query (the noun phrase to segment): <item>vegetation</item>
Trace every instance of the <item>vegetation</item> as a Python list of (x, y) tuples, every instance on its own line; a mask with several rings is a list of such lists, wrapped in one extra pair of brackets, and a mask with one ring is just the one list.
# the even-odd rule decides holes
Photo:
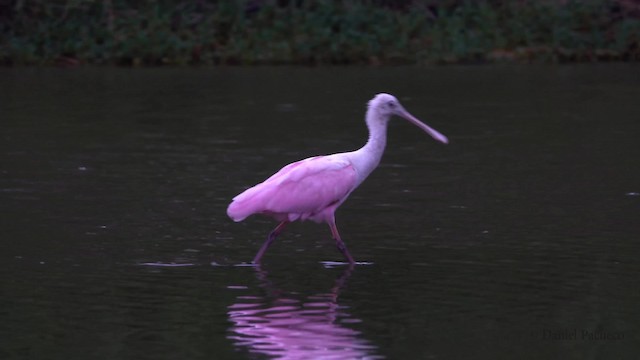
[(361, 1), (283, 0), (208, 1), (204, 0), (12, 0), (0, 5), (0, 65), (44, 65), (111, 64), (124, 65), (311, 64), (406, 64), (508, 62), (532, 62), (640, 61), (640, 5), (634, 0), (502, 0)]

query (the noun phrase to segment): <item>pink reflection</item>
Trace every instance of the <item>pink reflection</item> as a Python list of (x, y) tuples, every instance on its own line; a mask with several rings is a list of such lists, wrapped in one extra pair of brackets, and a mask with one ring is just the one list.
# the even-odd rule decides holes
[(353, 267), (348, 267), (328, 292), (298, 299), (276, 288), (268, 281), (266, 272), (257, 267), (257, 275), (270, 296), (241, 296), (237, 298), (238, 302), (228, 307), (229, 319), (233, 324), (230, 337), (238, 347), (246, 347), (250, 352), (262, 354), (281, 359), (378, 359), (383, 357), (374, 355), (375, 347), (366, 340), (359, 337), (360, 332), (343, 325), (361, 321), (352, 317), (346, 311), (346, 307), (338, 305), (338, 295), (346, 280), (351, 274)]

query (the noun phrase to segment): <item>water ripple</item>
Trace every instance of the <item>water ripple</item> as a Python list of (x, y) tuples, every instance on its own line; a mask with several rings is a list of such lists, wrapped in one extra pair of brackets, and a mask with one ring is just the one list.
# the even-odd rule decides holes
[[(379, 359), (383, 357), (375, 354), (376, 346), (362, 337), (360, 332), (344, 325), (362, 322), (350, 315), (347, 307), (339, 305), (338, 301), (340, 292), (354, 267), (347, 267), (340, 277), (336, 280), (329, 292), (312, 295), (297, 299), (280, 296), (267, 296), (250, 298), (238, 297), (235, 303), (228, 307), (228, 315), (232, 325), (229, 337), (237, 347), (245, 348), (254, 353), (266, 355), (282, 359)], [(265, 289), (272, 294), (282, 294), (281, 290), (275, 288), (269, 280), (266, 272), (256, 267), (257, 275)]]

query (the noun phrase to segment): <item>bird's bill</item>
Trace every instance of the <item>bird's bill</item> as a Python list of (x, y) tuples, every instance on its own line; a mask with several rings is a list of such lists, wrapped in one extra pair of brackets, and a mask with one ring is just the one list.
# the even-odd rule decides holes
[(430, 127), (422, 122), (406, 111), (402, 110), (398, 115), (399, 115), (415, 125), (423, 130), (430, 135), (436, 140), (448, 145), (448, 138), (436, 130)]

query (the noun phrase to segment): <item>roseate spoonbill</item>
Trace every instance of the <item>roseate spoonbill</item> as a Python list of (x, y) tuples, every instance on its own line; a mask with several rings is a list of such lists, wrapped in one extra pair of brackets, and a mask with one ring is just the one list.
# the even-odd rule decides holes
[(369, 132), (368, 141), (363, 147), (355, 151), (308, 158), (288, 165), (261, 183), (250, 188), (235, 197), (228, 207), (227, 213), (230, 218), (237, 222), (241, 221), (253, 214), (261, 214), (269, 216), (280, 222), (270, 234), (254, 258), (253, 263), (259, 263), (266, 250), (290, 222), (309, 219), (319, 223), (324, 222), (328, 224), (338, 249), (351, 265), (355, 262), (346, 247), (339, 234), (335, 220), (335, 211), (378, 165), (385, 149), (387, 125), (392, 115), (400, 116), (422, 129), (438, 141), (447, 144), (448, 140), (445, 136), (422, 122), (406, 111), (396, 98), (382, 92), (369, 101), (366, 116), (366, 122)]

